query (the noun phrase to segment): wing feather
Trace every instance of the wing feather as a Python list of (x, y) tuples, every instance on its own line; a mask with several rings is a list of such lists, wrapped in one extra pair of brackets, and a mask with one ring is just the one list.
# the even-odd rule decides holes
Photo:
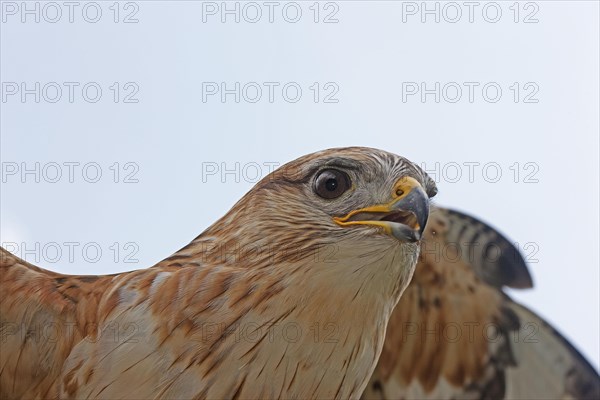
[[(86, 327), (93, 323), (99, 294), (103, 289), (102, 279), (94, 277), (73, 277), (52, 272), (36, 267), (0, 248), (0, 285), (2, 292), (0, 299), (0, 341), (2, 348), (0, 355), (0, 399), (42, 397), (53, 397), (49, 389), (60, 373), (63, 364), (74, 345), (85, 336)], [(90, 282), (95, 282), (96, 286), (92, 287)]]
[(542, 319), (524, 307), (514, 302), (502, 291), (502, 287), (527, 288), (532, 286), (532, 281), (524, 259), (516, 248), (501, 234), (486, 224), (458, 211), (437, 208), (432, 211), (422, 245), (421, 254), (413, 279), (394, 311), (389, 323), (383, 350), (374, 374), (363, 396), (366, 399), (441, 399), (464, 398), (482, 399), (519, 398), (600, 398), (600, 379), (597, 373), (567, 341)]

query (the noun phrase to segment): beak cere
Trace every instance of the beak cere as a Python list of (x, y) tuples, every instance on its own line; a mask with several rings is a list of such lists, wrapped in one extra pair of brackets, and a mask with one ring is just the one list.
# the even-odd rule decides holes
[(429, 213), (429, 199), (423, 188), (414, 178), (404, 177), (395, 184), (393, 195), (394, 199), (388, 204), (369, 207), (352, 211), (343, 217), (334, 217), (334, 221), (340, 226), (359, 225), (368, 225), (381, 227), (388, 234), (403, 242), (415, 242), (420, 240), (426, 225)]

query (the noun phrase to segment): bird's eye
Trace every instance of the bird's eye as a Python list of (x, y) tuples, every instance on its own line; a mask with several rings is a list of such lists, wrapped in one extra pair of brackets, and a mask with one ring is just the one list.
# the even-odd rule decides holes
[(350, 188), (350, 179), (346, 173), (335, 169), (327, 169), (320, 172), (315, 179), (314, 190), (320, 197), (327, 199), (333, 199), (340, 196)]

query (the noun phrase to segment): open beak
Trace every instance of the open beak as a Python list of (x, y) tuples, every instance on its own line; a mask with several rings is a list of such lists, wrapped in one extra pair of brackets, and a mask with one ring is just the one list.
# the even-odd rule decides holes
[(415, 242), (421, 239), (429, 214), (429, 198), (422, 186), (414, 179), (410, 177), (404, 177), (396, 183), (393, 195), (394, 199), (389, 204), (377, 205), (352, 211), (343, 217), (334, 217), (334, 221), (340, 226), (361, 225), (367, 225), (380, 227), (388, 234), (403, 242)]

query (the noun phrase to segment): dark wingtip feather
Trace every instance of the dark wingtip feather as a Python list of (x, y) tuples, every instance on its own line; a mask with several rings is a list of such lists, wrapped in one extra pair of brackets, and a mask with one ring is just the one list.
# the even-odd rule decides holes
[(506, 286), (512, 288), (533, 288), (533, 282), (525, 260), (519, 250), (501, 233), (495, 228), (470, 215), (454, 209), (440, 209), (448, 214), (455, 224), (466, 224), (478, 226), (478, 229), (487, 234), (492, 233), (492, 238), (484, 245), (500, 249), (501, 252), (499, 257), (483, 257), (480, 261), (480, 265), (474, 265), (475, 269), (481, 274), (481, 278), (487, 282), (497, 287)]

